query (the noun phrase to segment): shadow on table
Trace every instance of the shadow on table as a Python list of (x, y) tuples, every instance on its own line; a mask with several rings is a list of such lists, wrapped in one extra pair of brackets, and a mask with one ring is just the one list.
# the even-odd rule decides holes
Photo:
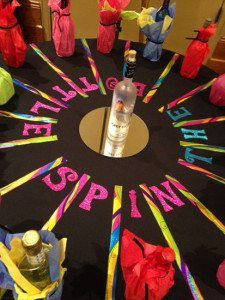
[(89, 263), (84, 262), (81, 264), (80, 262), (76, 263), (80, 265), (79, 269), (70, 268), (67, 259), (64, 264), (68, 269), (66, 273), (64, 290), (62, 299), (104, 299), (105, 295), (106, 277), (106, 273), (101, 270), (100, 268), (107, 268), (107, 266), (105, 267), (105, 255), (102, 254), (107, 252), (108, 250), (104, 249), (97, 244), (93, 244), (94, 250), (97, 260), (94, 266)]
[(223, 153), (222, 155), (215, 157), (214, 158), (214, 164), (220, 166), (225, 166), (225, 157)]
[[(8, 131), (10, 131), (14, 129), (18, 124), (20, 120), (1, 117), (0, 122), (0, 143), (3, 143), (11, 140), (6, 136)], [(8, 183), (4, 180), (4, 172), (10, 164), (7, 160), (7, 153), (0, 149), (0, 187), (2, 187)], [(16, 95), (14, 95), (7, 104), (0, 106), (0, 110), (12, 112), (17, 109), (18, 104), (17, 103), (16, 99)]]
[(191, 294), (186, 284), (185, 283), (184, 279), (176, 278), (176, 273), (180, 272), (180, 271), (177, 267), (174, 280), (174, 286), (170, 289), (168, 294), (167, 294), (165, 298), (166, 300), (183, 299), (192, 299)]
[[(218, 182), (211, 180), (213, 181), (208, 181), (206, 185), (201, 191), (201, 193), (200, 200), (204, 200), (204, 205), (220, 220), (223, 224), (225, 223), (224, 206), (224, 186)], [(214, 163), (220, 166), (221, 167), (225, 161), (221, 156), (221, 159), (214, 159)], [(221, 170), (220, 174), (216, 173), (218, 174), (216, 175), (222, 175), (222, 168), (219, 169)], [(216, 194), (216, 199), (215, 197)]]
[(195, 276), (196, 277), (201, 278), (205, 285), (213, 289), (217, 290), (220, 294), (225, 295), (225, 290), (222, 289), (217, 281), (216, 275), (218, 267), (224, 259), (224, 257), (223, 256), (216, 253), (214, 248), (207, 248), (203, 245), (197, 248), (196, 247), (195, 253), (189, 253), (185, 256), (185, 260), (188, 261), (192, 271)]
[(151, 148), (151, 145), (147, 145), (145, 149), (139, 154), (139, 160), (145, 162), (143, 163), (147, 163), (154, 164), (159, 170), (159, 168), (166, 171), (164, 172), (168, 172), (169, 171), (165, 163), (163, 163), (163, 158), (162, 160), (163, 155), (166, 156), (166, 152), (160, 152), (161, 156), (160, 157), (159, 152), (157, 152)]
[(13, 232), (14, 233), (21, 233), (26, 232), (26, 231), (31, 229), (40, 230), (42, 228), (43, 224), (43, 222), (35, 220), (27, 219), (29, 220), (22, 221), (21, 223), (11, 226), (10, 228)]
[(7, 169), (8, 165), (9, 167), (9, 162), (6, 162), (8, 161), (4, 158), (6, 158), (6, 154), (1, 152), (0, 153), (0, 188), (6, 185), (7, 183), (4, 179), (4, 170)]
[(90, 68), (90, 64), (87, 59), (86, 54), (85, 52), (75, 52), (73, 56), (64, 58), (62, 58), (62, 62), (63, 61), (69, 64), (72, 69), (77, 69), (79, 67)]
[(37, 85), (37, 86), (41, 84), (48, 83), (50, 80), (48, 78), (42, 77), (38, 71), (38, 68), (35, 67), (31, 64), (27, 62), (25, 62), (22, 68), (17, 68), (19, 69), (13, 68), (9, 68), (8, 70), (10, 74), (14, 77), (19, 78), (27, 83), (31, 84), (32, 85)]
[[(17, 99), (16, 100), (17, 95), (15, 93), (14, 96), (5, 104), (0, 106), (0, 110), (7, 111), (11, 111), (9, 112), (16, 110), (17, 106), (18, 106)], [(1, 127), (0, 129), (1, 131)]]
[(73, 277), (73, 281), (70, 282), (70, 291), (67, 290), (66, 285), (64, 291), (63, 296), (66, 299), (72, 299), (71, 294), (74, 298), (75, 299), (79, 299), (83, 297), (88, 296), (89, 299), (100, 299), (104, 299), (105, 288), (103, 284), (101, 283), (105, 281), (105, 275), (101, 270), (96, 267), (92, 265), (86, 264), (79, 270), (71, 269), (67, 271), (68, 273), (67, 275)]

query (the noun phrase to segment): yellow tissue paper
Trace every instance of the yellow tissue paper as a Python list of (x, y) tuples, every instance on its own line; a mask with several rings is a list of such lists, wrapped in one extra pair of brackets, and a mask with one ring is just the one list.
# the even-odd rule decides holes
[(155, 10), (154, 9), (153, 7), (148, 7), (150, 8), (143, 8), (141, 13), (140, 13), (138, 18), (137, 21), (137, 22), (140, 27), (140, 28), (144, 28), (146, 25), (150, 25), (154, 23), (155, 23), (155, 22), (150, 14), (150, 13)]

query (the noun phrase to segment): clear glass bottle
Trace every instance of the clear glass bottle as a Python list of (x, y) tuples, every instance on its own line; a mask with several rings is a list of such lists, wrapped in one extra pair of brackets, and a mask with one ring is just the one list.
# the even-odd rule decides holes
[(110, 140), (115, 141), (121, 142), (125, 140), (128, 134), (131, 119), (135, 104), (137, 96), (137, 89), (132, 82), (135, 70), (136, 62), (136, 51), (130, 49), (126, 62), (126, 69), (124, 79), (116, 85), (114, 90), (109, 119), (107, 135)]
[(104, 152), (103, 153), (105, 156), (112, 157), (120, 158), (124, 156), (123, 155), (125, 145), (125, 141), (120, 142), (116, 141), (113, 141), (107, 138), (106, 139), (104, 148)]
[(51, 283), (48, 260), (47, 252), (49, 251), (49, 247), (42, 244), (41, 238), (38, 232), (34, 230), (30, 230), (25, 233), (22, 239), (22, 245), (26, 253), (26, 254), (21, 261), (18, 267), (22, 275), (31, 283), (39, 289), (42, 290)]

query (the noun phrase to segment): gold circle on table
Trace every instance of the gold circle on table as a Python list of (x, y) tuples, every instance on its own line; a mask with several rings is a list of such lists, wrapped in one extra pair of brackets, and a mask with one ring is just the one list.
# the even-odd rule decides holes
[[(106, 146), (107, 129), (110, 112), (110, 107), (103, 107), (93, 110), (84, 116), (80, 123), (79, 131), (81, 138), (86, 145), (86, 146), (97, 153), (102, 155), (114, 157), (113, 155), (104, 155), (105, 144)], [(132, 156), (138, 153), (144, 149), (148, 143), (149, 139), (149, 132), (148, 128), (145, 123), (141, 118), (134, 114), (133, 113), (132, 117), (129, 131), (123, 152), (120, 158)]]

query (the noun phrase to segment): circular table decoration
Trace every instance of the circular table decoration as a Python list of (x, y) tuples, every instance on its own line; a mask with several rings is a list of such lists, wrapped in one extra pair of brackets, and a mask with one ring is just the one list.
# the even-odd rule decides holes
[[(55, 53), (53, 44), (48, 42), (38, 45), (31, 44), (25, 64), (21, 69), (6, 68), (13, 78), (15, 86), (16, 94), (8, 104), (1, 107), (0, 114), (1, 127), (0, 155), (1, 173), (0, 184), (1, 188), (0, 223), (7, 226), (15, 232), (23, 232), (30, 229), (40, 229), (53, 230), (57, 237), (68, 237), (65, 284), (62, 299), (105, 299), (123, 299), (125, 290), (119, 258), (120, 243), (122, 231), (126, 228), (147, 242), (156, 245), (169, 246), (174, 250), (176, 258), (175, 273), (175, 282), (165, 299), (224, 299), (224, 291), (217, 282), (216, 272), (225, 255), (224, 176), (225, 159), (224, 126), (225, 117), (223, 108), (213, 106), (208, 100), (210, 88), (218, 75), (203, 66), (199, 75), (194, 81), (183, 78), (179, 75), (182, 59), (178, 54), (166, 51), (159, 62), (151, 62), (142, 58), (143, 44), (118, 41), (110, 54), (104, 55), (96, 51), (96, 40), (76, 40), (76, 51), (73, 57), (59, 58)], [(112, 158), (101, 155), (92, 150), (85, 144), (80, 136), (79, 128), (83, 118), (96, 109), (110, 107), (114, 87), (121, 80), (124, 56), (129, 46), (138, 51), (137, 68), (134, 80), (138, 90), (138, 96), (134, 112), (148, 127), (149, 141), (143, 150), (132, 156), (121, 158)]]
[[(127, 157), (132, 156), (140, 152), (145, 148), (149, 141), (149, 131), (147, 127), (141, 118), (134, 114), (132, 115), (131, 120), (129, 131), (126, 140), (122, 142), (118, 142), (110, 140), (107, 136), (107, 127), (109, 121), (110, 111), (110, 107), (102, 107), (104, 108), (99, 108), (92, 111), (85, 116), (80, 123), (79, 131), (81, 138), (86, 145), (91, 149), (97, 153), (107, 156), (112, 157)], [(98, 122), (95, 121), (98, 120)]]

